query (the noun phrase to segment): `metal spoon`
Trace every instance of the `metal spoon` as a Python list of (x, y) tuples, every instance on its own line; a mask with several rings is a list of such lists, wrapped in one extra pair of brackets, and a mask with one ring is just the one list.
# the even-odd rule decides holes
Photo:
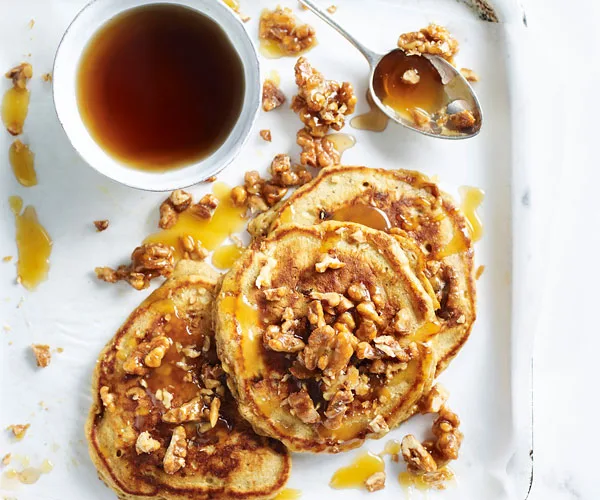
[(405, 127), (428, 136), (446, 139), (463, 139), (473, 137), (479, 133), (482, 123), (482, 111), (476, 95), (467, 81), (458, 70), (442, 57), (433, 55), (414, 55), (409, 57), (425, 58), (431, 63), (440, 76), (447, 98), (447, 102), (445, 112), (450, 115), (466, 110), (470, 110), (475, 118), (475, 124), (467, 130), (452, 130), (444, 126), (436, 126), (425, 129), (419, 127), (410, 120), (402, 116), (394, 109), (384, 104), (374, 90), (374, 77), (378, 66), (384, 57), (400, 49), (395, 49), (385, 54), (378, 54), (367, 48), (353, 36), (345, 30), (327, 13), (316, 5), (313, 0), (300, 0), (300, 2), (341, 34), (360, 51), (370, 65), (369, 88), (369, 93), (373, 101), (382, 112), (395, 122)]

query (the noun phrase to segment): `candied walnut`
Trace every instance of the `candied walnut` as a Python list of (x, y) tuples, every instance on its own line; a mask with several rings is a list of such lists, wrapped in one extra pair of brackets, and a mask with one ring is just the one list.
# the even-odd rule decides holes
[(353, 113), (357, 100), (351, 84), (347, 82), (340, 83), (333, 80), (326, 80), (322, 74), (310, 65), (306, 58), (300, 57), (295, 66), (295, 77), (298, 88), (298, 93), (292, 100), (292, 108), (299, 116), (309, 134), (314, 137), (323, 137), (331, 127), (339, 132), (345, 123), (345, 116)]
[(473, 127), (476, 123), (476, 119), (473, 113), (469, 110), (463, 110), (459, 112), (451, 114), (447, 116), (447, 124), (451, 127), (457, 130), (467, 130)]
[(304, 128), (297, 132), (296, 142), (302, 149), (300, 156), (300, 164), (315, 167), (326, 167), (340, 164), (341, 157), (340, 153), (335, 147), (334, 143), (326, 137), (312, 137)]
[(144, 375), (148, 372), (148, 368), (155, 368), (160, 366), (162, 359), (173, 341), (170, 338), (163, 335), (158, 335), (148, 342), (142, 342), (132, 351), (123, 364), (123, 369), (126, 373), (140, 375)]
[(460, 72), (467, 81), (472, 82), (478, 82), (479, 80), (479, 76), (476, 72), (471, 69), (467, 68), (462, 68), (461, 67)]
[(44, 82), (52, 82), (53, 78), (53, 77), (52, 73), (48, 72), (49, 73), (43, 73), (41, 77)]
[(183, 426), (179, 426), (174, 428), (171, 440), (164, 457), (163, 464), (164, 471), (168, 474), (173, 474), (185, 466), (185, 459), (187, 455), (187, 438), (185, 429)]
[(358, 339), (364, 342), (369, 342), (374, 339), (377, 335), (377, 328), (376, 323), (368, 319), (362, 319), (358, 328), (357, 328), (355, 333)]
[(314, 291), (310, 292), (310, 299), (318, 300), (330, 307), (335, 307), (339, 305), (343, 297), (341, 294), (333, 292), (322, 293)]
[(356, 323), (354, 319), (354, 318), (350, 312), (344, 312), (337, 318), (337, 322), (341, 324), (346, 325), (349, 331), (354, 331), (356, 327)]
[(307, 50), (316, 44), (315, 30), (307, 24), (299, 25), (291, 9), (279, 7), (272, 11), (268, 10), (264, 10), (261, 15), (259, 25), (259, 39), (274, 42), (282, 53), (288, 55), (294, 55)]
[(324, 426), (329, 429), (336, 429), (340, 426), (349, 404), (353, 401), (354, 398), (351, 391), (347, 390), (340, 390), (335, 393), (329, 402), (324, 413), (325, 419)]
[(269, 79), (266, 79), (263, 84), (262, 93), (262, 107), (265, 112), (271, 111), (281, 106), (285, 102), (286, 98), (284, 94), (280, 89), (276, 83)]
[(401, 347), (397, 340), (393, 337), (388, 335), (384, 335), (377, 337), (373, 340), (376, 349), (385, 355), (386, 357), (395, 358), (403, 362), (408, 362), (413, 356), (412, 348), (410, 345), (406, 348)]
[(259, 133), (260, 137), (267, 142), (271, 142), (272, 141), (272, 137), (271, 130), (267, 129), (261, 129)]
[(145, 365), (149, 367), (154, 368), (160, 367), (163, 358), (167, 351), (170, 347), (172, 343), (171, 339), (165, 336), (157, 336), (150, 341), (148, 346), (149, 350), (148, 354), (144, 357), (144, 361)]
[(215, 397), (211, 401), (209, 413), (209, 421), (211, 428), (215, 427), (218, 421), (219, 415), (219, 410), (221, 406), (221, 402), (219, 398)]
[(257, 288), (271, 288), (271, 275), (277, 264), (277, 260), (272, 257), (267, 257), (265, 262), (262, 267), (256, 279), (255, 284)]
[(319, 273), (324, 273), (328, 269), (332, 269), (336, 270), (344, 267), (346, 264), (339, 260), (336, 256), (332, 256), (329, 254), (321, 254), (319, 261), (315, 263), (315, 270)]
[(180, 424), (186, 422), (204, 420), (206, 416), (204, 403), (201, 397), (196, 397), (177, 408), (173, 408), (163, 414), (162, 419), (164, 422)]
[(361, 302), (356, 306), (356, 310), (361, 317), (365, 320), (369, 320), (376, 324), (381, 324), (382, 320), (377, 311), (373, 302), (369, 300), (364, 300), (366, 301)]
[(377, 472), (368, 477), (365, 481), (365, 486), (369, 492), (377, 491), (383, 489), (385, 486), (386, 475), (384, 471), (380, 472)]
[(143, 431), (145, 432), (140, 433), (136, 441), (135, 447), (137, 455), (144, 454), (148, 454), (158, 450), (161, 445), (159, 441), (152, 438), (152, 437), (148, 431)]
[(370, 432), (380, 435), (386, 434), (390, 430), (388, 425), (385, 419), (382, 415), (377, 415), (369, 424), (368, 428)]
[(178, 218), (178, 214), (186, 210), (190, 207), (192, 200), (192, 196), (184, 190), (179, 189), (172, 192), (170, 196), (161, 204), (159, 210), (160, 212), (159, 227), (163, 229), (168, 229), (174, 226)]
[(8, 425), (7, 430), (13, 431), (12, 432), (16, 439), (20, 440), (23, 439), (27, 431), (30, 426), (30, 424), (14, 424), (9, 426)]
[(254, 214), (266, 211), (269, 207), (265, 201), (261, 196), (257, 195), (251, 195), (248, 200), (248, 206), (252, 214)]
[(420, 108), (415, 107), (408, 110), (415, 125), (419, 127), (425, 127), (430, 124), (431, 118), (429, 114), (425, 111)]
[(458, 458), (458, 453), (463, 439), (463, 435), (458, 428), (460, 424), (460, 420), (458, 416), (446, 407), (442, 406), (437, 417), (432, 426), (432, 432), (436, 438), (435, 447), (436, 450), (444, 461), (454, 460)]
[(420, 76), (418, 72), (418, 70), (414, 69), (407, 69), (402, 76), (402, 82), (409, 85), (416, 85), (420, 80)]
[(51, 360), (50, 346), (46, 345), (38, 344), (33, 344), (31, 347), (35, 356), (37, 366), (43, 368), (48, 366)]
[(298, 417), (302, 422), (310, 424), (318, 423), (320, 421), (320, 417), (309, 394), (305, 388), (303, 388), (298, 392), (292, 393), (287, 399), (291, 409), (291, 413)]
[(115, 407), (115, 398), (114, 394), (112, 394), (107, 386), (102, 386), (100, 389), (100, 397), (103, 404), (105, 408), (109, 411), (114, 411)]
[(330, 14), (334, 14), (337, 10), (337, 6), (333, 5), (331, 5), (326, 9)]
[(96, 228), (97, 232), (101, 232), (107, 229), (109, 225), (109, 221), (107, 220), (97, 220), (93, 222), (93, 223)]
[(267, 301), (277, 301), (281, 299), (292, 292), (288, 287), (279, 287), (275, 288), (267, 289), (263, 290), (263, 293)]
[(400, 35), (398, 42), (398, 47), (404, 51), (407, 55), (419, 55), (426, 54), (437, 55), (442, 57), (452, 63), (454, 55), (458, 52), (458, 42), (449, 32), (446, 28), (432, 23), (426, 27), (417, 32), (411, 32)]
[(272, 177), (270, 183), (280, 186), (286, 187), (302, 185), (312, 179), (312, 177), (308, 171), (303, 167), (297, 166), (292, 169), (291, 162), (289, 155), (283, 154), (279, 154), (274, 157), (269, 169)]
[(405, 334), (409, 332), (412, 328), (414, 326), (412, 320), (410, 313), (407, 309), (400, 309), (396, 314), (393, 321), (392, 326), (395, 332), (401, 334)]
[(241, 207), (245, 206), (248, 199), (248, 194), (246, 190), (243, 186), (236, 186), (231, 190), (230, 197), (233, 204), (237, 207)]
[(190, 209), (194, 214), (200, 218), (205, 219), (210, 219), (214, 211), (218, 205), (219, 200), (215, 195), (211, 194), (207, 194), (201, 198), (198, 203), (191, 206)]
[(262, 188), (265, 182), (257, 171), (247, 171), (244, 176), (244, 187), (248, 194), (256, 195), (260, 195), (262, 191)]
[(264, 183), (261, 194), (264, 200), (269, 207), (271, 207), (281, 200), (286, 194), (288, 190), (286, 187), (277, 186), (277, 185), (269, 183)]
[(368, 359), (372, 360), (381, 357), (379, 353), (367, 342), (360, 342), (356, 348), (356, 355), (358, 359)]
[(204, 260), (209, 255), (209, 251), (203, 247), (201, 242), (188, 234), (184, 234), (186, 235), (180, 237), (180, 242), (182, 247), (184, 251), (184, 258), (189, 259), (200, 261)]
[(437, 383), (422, 400), (421, 405), (421, 413), (438, 413), (445, 404), (448, 399), (449, 395), (448, 391), (445, 387), (438, 383)]
[(417, 439), (413, 435), (409, 434), (402, 439), (401, 448), (402, 455), (404, 460), (407, 464), (409, 471), (416, 472), (432, 472), (437, 470), (437, 465), (433, 457)]
[(324, 313), (322, 305), (320, 301), (315, 300), (310, 302), (308, 308), (308, 320), (310, 324), (318, 327), (319, 328), (325, 326), (325, 322)]
[(308, 340), (308, 344), (298, 357), (303, 363), (307, 369), (312, 370), (318, 368), (324, 372), (328, 376), (336, 374), (345, 369), (354, 352), (353, 343), (351, 339), (352, 335), (346, 332), (336, 332), (333, 327), (327, 325), (317, 328), (311, 332)]
[(299, 338), (290, 333), (283, 333), (279, 327), (275, 325), (270, 325), (267, 329), (263, 337), (263, 343), (266, 348), (278, 352), (292, 353), (300, 351), (305, 348), (305, 343)]
[(352, 283), (348, 288), (346, 292), (349, 298), (357, 302), (361, 302), (370, 299), (370, 294), (366, 286), (362, 283)]
[(13, 87), (21, 89), (25, 89), (27, 85), (27, 81), (33, 76), (33, 72), (31, 64), (27, 63), (21, 63), (21, 64), (9, 70), (5, 75), (7, 78), (12, 79)]

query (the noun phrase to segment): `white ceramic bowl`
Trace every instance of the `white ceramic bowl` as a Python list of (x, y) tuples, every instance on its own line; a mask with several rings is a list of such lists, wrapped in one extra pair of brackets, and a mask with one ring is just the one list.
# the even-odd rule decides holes
[[(132, 187), (155, 191), (165, 191), (185, 187), (202, 181), (220, 172), (238, 155), (250, 132), (259, 109), (261, 93), (259, 63), (255, 47), (238, 16), (220, 1), (214, 0), (93, 0), (77, 15), (63, 36), (55, 57), (53, 73), (53, 97), (58, 118), (73, 146), (87, 163), (101, 173), (114, 180)], [(155, 172), (132, 168), (109, 155), (93, 139), (83, 122), (77, 105), (77, 72), (81, 56), (87, 44), (97, 31), (114, 16), (132, 8), (156, 3), (180, 5), (197, 11), (214, 20), (225, 31), (243, 63), (245, 80), (245, 92), (241, 113), (234, 127), (222, 145), (209, 156), (195, 163), (170, 170)]]

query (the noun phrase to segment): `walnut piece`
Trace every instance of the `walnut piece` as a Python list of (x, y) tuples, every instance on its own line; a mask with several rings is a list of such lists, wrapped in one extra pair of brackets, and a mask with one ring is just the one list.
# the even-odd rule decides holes
[(209, 412), (209, 421), (211, 428), (215, 427), (218, 421), (219, 415), (219, 411), (221, 404), (220, 399), (216, 397), (212, 399)]
[(51, 360), (50, 346), (46, 345), (38, 344), (33, 344), (31, 347), (35, 356), (37, 366), (43, 368), (47, 367)]
[(168, 229), (174, 226), (178, 219), (178, 214), (186, 210), (190, 207), (192, 200), (192, 196), (184, 190), (179, 189), (172, 192), (170, 196), (161, 204), (159, 210), (160, 212), (159, 227), (163, 229)]
[(259, 133), (260, 137), (267, 142), (271, 142), (272, 140), (271, 130), (269, 129), (261, 129)]
[(444, 461), (454, 460), (458, 458), (459, 451), (463, 438), (463, 434), (459, 429), (460, 421), (458, 416), (443, 405), (439, 412), (438, 418), (434, 422), (432, 426), (432, 432), (436, 438), (435, 449), (439, 454), (440, 458)]
[(168, 474), (173, 474), (175, 473), (185, 466), (185, 459), (187, 455), (187, 438), (185, 428), (182, 426), (178, 426), (173, 431), (171, 440), (164, 457), (163, 464), (164, 471)]
[(369, 424), (368, 428), (370, 432), (378, 435), (382, 435), (386, 434), (390, 430), (388, 425), (385, 419), (382, 415), (377, 415)]
[(415, 107), (408, 110), (415, 125), (422, 128), (430, 124), (431, 120), (430, 116), (427, 112), (420, 108)]
[(306, 368), (310, 370), (314, 370), (318, 367), (326, 376), (334, 376), (346, 368), (354, 352), (352, 334), (342, 331), (337, 332), (329, 325), (316, 328), (311, 333), (308, 340), (308, 344), (300, 354), (299, 358)]
[(414, 472), (432, 472), (437, 470), (437, 466), (436, 462), (430, 453), (425, 448), (415, 437), (414, 435), (408, 434), (402, 439), (401, 446), (401, 450), (403, 458), (407, 465), (408, 470)]
[(416, 85), (420, 80), (420, 76), (417, 69), (409, 69), (404, 72), (404, 73), (402, 77), (402, 82), (408, 85)]
[(288, 154), (279, 154), (274, 157), (271, 163), (269, 170), (272, 177), (270, 182), (275, 185), (284, 187), (297, 186), (304, 184), (312, 179), (312, 177), (308, 171), (303, 167), (297, 166), (292, 169), (291, 160)]
[(449, 394), (448, 390), (443, 386), (441, 384), (437, 383), (423, 399), (421, 403), (421, 413), (438, 413), (442, 408), (448, 400)]
[(337, 11), (337, 6), (335, 5), (331, 5), (326, 9), (328, 13), (333, 14)]
[(149, 368), (156, 368), (160, 366), (163, 358), (172, 343), (171, 339), (163, 335), (159, 335), (147, 342), (142, 342), (132, 351), (123, 364), (123, 369), (126, 373), (140, 375), (148, 374)]
[(191, 206), (190, 209), (195, 215), (203, 219), (210, 219), (214, 211), (218, 205), (219, 200), (215, 195), (211, 194), (205, 194), (199, 201), (199, 202)]
[(33, 76), (33, 72), (31, 64), (27, 63), (21, 63), (21, 64), (9, 70), (5, 75), (7, 78), (12, 79), (12, 81), (14, 88), (22, 89), (26, 89), (27, 83), (29, 79)]
[(274, 81), (270, 79), (266, 79), (263, 83), (262, 92), (262, 107), (265, 112), (269, 112), (279, 107), (284, 103), (286, 99), (285, 95)]
[(27, 431), (30, 426), (30, 424), (16, 424), (12, 425), (8, 425), (7, 430), (12, 431), (12, 432), (16, 439), (20, 440), (23, 439)]
[(109, 411), (114, 411), (115, 407), (115, 398), (114, 394), (110, 393), (109, 387), (103, 385), (100, 389), (100, 397), (103, 404), (105, 408)]
[(459, 130), (467, 130), (473, 127), (476, 123), (476, 119), (473, 113), (469, 110), (462, 110), (462, 111), (448, 115), (447, 118), (447, 124), (452, 128)]
[(161, 445), (159, 441), (153, 439), (148, 431), (143, 431), (138, 437), (136, 441), (135, 448), (138, 455), (143, 453), (148, 454), (153, 452), (159, 449)]
[(340, 164), (341, 157), (333, 142), (326, 137), (313, 137), (306, 129), (302, 129), (297, 132), (296, 142), (302, 149), (300, 157), (300, 164), (315, 167), (326, 167)]
[(107, 229), (109, 225), (109, 221), (107, 220), (97, 220), (93, 222), (93, 223), (96, 228), (97, 232), (101, 232)]
[(248, 194), (246, 190), (243, 186), (235, 186), (231, 191), (230, 195), (232, 203), (237, 207), (241, 207), (245, 206), (248, 199)]
[(385, 486), (386, 475), (384, 471), (380, 472), (377, 472), (368, 477), (365, 481), (365, 486), (369, 492), (377, 491), (383, 489)]
[(52, 82), (53, 78), (53, 77), (52, 73), (48, 72), (49, 73), (43, 73), (41, 77), (44, 82)]
[(454, 55), (458, 52), (458, 42), (449, 32), (446, 28), (435, 24), (430, 24), (426, 27), (417, 32), (411, 32), (400, 35), (398, 42), (398, 47), (404, 51), (407, 55), (419, 55), (426, 54), (437, 55), (442, 57), (452, 63)]
[(156, 368), (161, 366), (162, 359), (171, 345), (172, 341), (169, 337), (163, 336), (157, 336), (150, 341), (148, 348), (150, 349), (148, 353), (144, 358), (145, 365), (151, 368)]
[(343, 268), (346, 264), (338, 259), (338, 258), (329, 254), (322, 254), (318, 262), (315, 263), (315, 270), (319, 273), (324, 273), (328, 269), (333, 269), (335, 270)]
[(305, 346), (305, 344), (302, 340), (291, 333), (285, 333), (281, 331), (281, 328), (275, 325), (270, 325), (267, 329), (263, 337), (263, 343), (266, 348), (277, 352), (294, 353), (302, 350)]
[(271, 288), (271, 275), (273, 271), (277, 264), (277, 260), (272, 257), (267, 257), (267, 258), (260, 271), (256, 279), (255, 284), (257, 288)]
[(292, 100), (292, 108), (299, 116), (309, 134), (314, 137), (323, 137), (331, 127), (339, 132), (345, 123), (345, 116), (353, 113), (357, 100), (351, 84), (347, 82), (340, 83), (333, 80), (326, 80), (322, 74), (310, 65), (306, 58), (300, 57), (295, 66), (295, 75), (298, 93)]
[(267, 40), (275, 43), (281, 52), (286, 55), (295, 55), (311, 48), (316, 43), (315, 30), (307, 24), (299, 25), (291, 9), (279, 7), (272, 11), (266, 9), (261, 13), (259, 25), (259, 38), (262, 40)]
[(196, 397), (177, 408), (173, 408), (163, 414), (162, 419), (164, 422), (180, 424), (186, 422), (204, 420), (206, 416), (204, 404), (201, 397)]
[(298, 417), (302, 422), (310, 424), (318, 423), (320, 421), (320, 417), (314, 406), (314, 404), (306, 389), (303, 387), (300, 391), (290, 395), (287, 400), (291, 409), (291, 413)]
[(197, 240), (192, 236), (188, 234), (186, 234), (180, 237), (180, 242), (182, 247), (184, 251), (184, 258), (193, 260), (202, 261), (209, 255), (209, 251), (203, 247), (201, 242)]
[(467, 68), (461, 68), (460, 71), (463, 76), (467, 81), (472, 82), (478, 82), (479, 80), (479, 76), (476, 72), (471, 69)]

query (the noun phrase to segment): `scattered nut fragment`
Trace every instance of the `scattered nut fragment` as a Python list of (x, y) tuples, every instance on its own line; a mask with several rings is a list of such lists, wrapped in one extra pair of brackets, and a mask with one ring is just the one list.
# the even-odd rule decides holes
[(109, 221), (107, 220), (97, 220), (93, 222), (95, 227), (96, 227), (97, 232), (101, 232), (107, 229), (109, 225)]
[(442, 385), (438, 383), (436, 383), (427, 395), (423, 398), (421, 405), (421, 413), (438, 413), (448, 400), (449, 394), (448, 390)]
[(237, 207), (243, 207), (246, 203), (248, 198), (248, 194), (246, 190), (243, 186), (235, 186), (231, 191), (230, 196), (233, 204)]
[(105, 408), (109, 411), (114, 411), (115, 407), (115, 398), (114, 394), (110, 393), (110, 389), (106, 386), (102, 386), (99, 391), (101, 400)]
[(7, 453), (2, 459), (1, 463), (4, 467), (5, 466), (10, 464), (12, 454), (11, 453)]
[(296, 55), (311, 48), (316, 43), (315, 30), (307, 24), (299, 25), (291, 9), (278, 7), (274, 11), (264, 10), (260, 16), (259, 31), (259, 38), (262, 40), (267, 40), (275, 43), (281, 52), (286, 55)]
[(306, 389), (303, 387), (299, 392), (293, 393), (287, 399), (291, 409), (291, 413), (299, 418), (302, 422), (310, 424), (318, 423), (320, 421), (320, 417), (314, 406), (314, 403), (310, 397)]
[(467, 81), (472, 82), (478, 82), (479, 80), (479, 76), (474, 70), (467, 68), (461, 68), (460, 71), (461, 73)]
[(158, 389), (155, 394), (156, 400), (161, 401), (167, 410), (171, 408), (172, 404), (173, 397), (174, 397), (172, 393), (171, 393), (166, 389)]
[(143, 431), (145, 432), (140, 433), (136, 441), (135, 448), (137, 454), (148, 454), (153, 452), (159, 449), (161, 445), (159, 441), (153, 439), (148, 431)]
[(185, 429), (183, 426), (179, 426), (174, 429), (170, 443), (166, 451), (163, 462), (163, 468), (167, 474), (173, 474), (175, 473), (185, 466), (185, 459), (187, 455), (187, 438)]
[(420, 108), (409, 108), (409, 112), (414, 123), (419, 127), (424, 127), (430, 124), (431, 118), (429, 114), (425, 111)]
[(39, 367), (44, 368), (48, 366), (51, 360), (50, 346), (46, 345), (38, 344), (33, 344), (31, 347), (35, 356), (37, 365)]
[(190, 209), (195, 215), (203, 219), (210, 219), (215, 209), (217, 208), (219, 200), (215, 195), (211, 194), (207, 194), (201, 198), (199, 202), (191, 206)]
[(279, 107), (284, 103), (286, 99), (285, 95), (274, 81), (270, 79), (266, 79), (263, 84), (262, 93), (262, 107), (265, 112), (269, 112)]
[(182, 247), (184, 251), (184, 258), (194, 260), (201, 261), (205, 259), (209, 255), (209, 251), (202, 246), (201, 242), (197, 240), (192, 236), (188, 234), (186, 234), (180, 237), (180, 242)]
[(453, 128), (457, 130), (467, 130), (473, 127), (476, 123), (476, 119), (473, 113), (469, 110), (462, 110), (462, 111), (448, 115), (447, 119), (447, 123)]
[(164, 422), (180, 424), (186, 422), (203, 420), (205, 416), (204, 411), (204, 404), (201, 397), (196, 397), (180, 406), (180, 407), (170, 409), (169, 411), (163, 414), (162, 419)]
[(271, 288), (271, 276), (273, 270), (277, 264), (277, 260), (272, 257), (267, 257), (265, 262), (262, 267), (256, 279), (255, 283), (256, 287), (260, 289), (265, 288)]
[(319, 273), (324, 273), (328, 269), (333, 269), (335, 270), (343, 268), (346, 264), (338, 259), (336, 256), (332, 256), (329, 254), (322, 254), (318, 262), (315, 263), (315, 270)]
[(267, 142), (271, 142), (272, 140), (271, 130), (267, 129), (263, 129), (261, 130), (260, 130), (259, 134), (262, 139)]
[(368, 477), (365, 481), (365, 486), (369, 492), (377, 491), (383, 489), (385, 486), (386, 475), (384, 471), (380, 472), (377, 472)]
[(403, 458), (407, 465), (408, 470), (414, 472), (432, 472), (437, 470), (437, 465), (434, 459), (421, 443), (416, 439), (414, 435), (408, 434), (402, 439), (401, 446), (401, 450)]
[(161, 204), (159, 210), (160, 212), (159, 227), (163, 229), (168, 229), (174, 226), (178, 219), (178, 214), (186, 210), (190, 207), (192, 200), (192, 196), (184, 190), (179, 189), (172, 192), (170, 196)]
[(214, 428), (216, 425), (218, 421), (219, 415), (219, 411), (221, 404), (220, 399), (216, 397), (212, 399), (209, 412), (209, 422), (211, 427)]
[(409, 85), (416, 85), (420, 80), (420, 76), (417, 69), (409, 69), (404, 72), (404, 73), (402, 77), (402, 82)]
[(33, 72), (31, 64), (25, 62), (9, 70), (5, 75), (7, 78), (12, 79), (13, 87), (20, 89), (26, 89), (27, 83), (29, 79), (33, 76)]
[(398, 42), (398, 47), (404, 51), (407, 55), (420, 55), (425, 54), (438, 55), (452, 63), (454, 55), (458, 52), (458, 42), (449, 32), (446, 28), (432, 23), (426, 27), (417, 32), (411, 32), (400, 35)]
[(298, 93), (292, 100), (291, 107), (299, 116), (309, 134), (314, 137), (323, 137), (331, 127), (339, 132), (345, 123), (345, 116), (353, 113), (357, 100), (352, 85), (347, 82), (340, 83), (333, 80), (326, 80), (320, 72), (313, 68), (306, 58), (300, 57), (295, 66), (295, 75)]
[(340, 153), (335, 147), (334, 143), (326, 137), (313, 137), (307, 130), (302, 129), (297, 132), (296, 142), (302, 149), (300, 157), (300, 164), (315, 167), (326, 167), (340, 164), (341, 157)]
[(48, 72), (49, 73), (44, 73), (41, 78), (45, 82), (52, 82), (53, 78), (53, 77), (52, 73)]
[(436, 438), (435, 445), (435, 449), (439, 454), (442, 461), (457, 460), (463, 437), (463, 433), (459, 430), (460, 422), (459, 417), (445, 406), (442, 406), (437, 417), (432, 426), (432, 432)]
[(408, 309), (404, 308), (398, 311), (395, 316), (393, 321), (392, 326), (395, 331), (400, 334), (407, 334), (411, 330), (414, 325), (413, 324), (412, 318)]
[(334, 14), (337, 10), (337, 6), (335, 5), (331, 5), (326, 9), (330, 14)]
[(12, 431), (12, 432), (16, 439), (20, 440), (23, 439), (27, 431), (30, 426), (30, 424), (14, 424), (16, 425), (11, 425), (7, 427), (7, 430)]

